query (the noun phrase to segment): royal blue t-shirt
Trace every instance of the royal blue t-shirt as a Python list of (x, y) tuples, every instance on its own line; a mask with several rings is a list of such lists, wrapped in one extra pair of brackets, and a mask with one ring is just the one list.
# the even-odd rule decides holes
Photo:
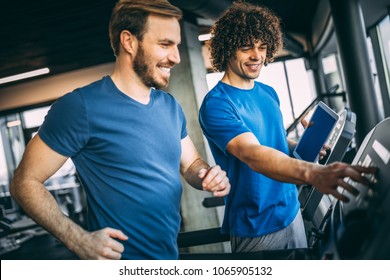
[(202, 104), (199, 117), (201, 126), (217, 164), (227, 172), (231, 185), (231, 191), (225, 199), (225, 213), (222, 228), (222, 233), (243, 237), (256, 237), (277, 231), (286, 227), (293, 221), (299, 209), (296, 185), (279, 182), (254, 171), (246, 164), (227, 152), (227, 144), (234, 138), (243, 133), (250, 132), (254, 134), (262, 145), (274, 148), (288, 155), (289, 151), (278, 97), (273, 88), (259, 82), (255, 82), (253, 89), (247, 90), (240, 89), (221, 82), (219, 82), (206, 96)]
[(108, 75), (101, 80), (67, 94), (54, 103), (39, 131), (39, 135), (46, 144), (58, 153), (73, 159), (87, 197), (88, 208), (87, 227), (92, 231), (107, 227), (115, 228), (123, 231), (129, 238), (124, 242), (125, 250), (121, 256), (125, 259), (178, 259), (177, 237), (180, 224), (180, 202), (182, 191), (180, 176), (181, 140), (187, 136), (185, 117), (181, 107), (172, 95), (160, 90), (151, 89), (150, 102), (146, 105), (140, 103), (121, 92)]

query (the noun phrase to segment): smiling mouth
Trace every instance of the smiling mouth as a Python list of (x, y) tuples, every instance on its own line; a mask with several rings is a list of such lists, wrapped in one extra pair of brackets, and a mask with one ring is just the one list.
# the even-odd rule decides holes
[(263, 59), (262, 59), (255, 61), (250, 61), (249, 63), (245, 63), (247, 64), (245, 65), (251, 69), (255, 70), (262, 66), (264, 64), (263, 61), (264, 63)]
[(259, 69), (262, 64), (260, 63), (258, 64), (248, 64), (246, 65), (249, 69), (254, 70), (255, 70)]
[(169, 74), (171, 70), (171, 68), (165, 67), (158, 67), (162, 72), (167, 73)]

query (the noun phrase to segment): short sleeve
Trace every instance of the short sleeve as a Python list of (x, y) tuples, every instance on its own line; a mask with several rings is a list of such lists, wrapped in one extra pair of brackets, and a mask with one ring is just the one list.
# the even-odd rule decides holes
[(180, 118), (182, 122), (181, 135), (181, 139), (184, 139), (188, 134), (186, 126), (186, 118), (184, 113), (180, 105), (180, 110), (179, 115), (180, 113)]
[(239, 116), (233, 104), (229, 100), (216, 97), (206, 96), (200, 110), (199, 117), (200, 124), (204, 134), (208, 140), (213, 142), (220, 150), (227, 154), (226, 149), (227, 144), (234, 138), (239, 135), (246, 132), (250, 132), (250, 129), (245, 124)]
[(45, 118), (43, 123), (38, 132), (39, 135), (46, 144), (54, 150), (62, 155), (69, 157), (75, 156), (87, 143), (89, 134), (88, 119), (85, 106), (84, 101), (77, 90), (62, 97), (53, 104)]

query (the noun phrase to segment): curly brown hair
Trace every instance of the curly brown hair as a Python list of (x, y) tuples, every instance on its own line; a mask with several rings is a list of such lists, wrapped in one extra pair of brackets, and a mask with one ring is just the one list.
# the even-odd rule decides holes
[(282, 46), (282, 39), (281, 22), (278, 16), (269, 9), (265, 7), (252, 5), (241, 1), (237, 1), (228, 9), (221, 16), (215, 23), (211, 29), (210, 50), (212, 67), (217, 71), (225, 71), (230, 59), (235, 59), (237, 50), (243, 46), (252, 46), (259, 41), (267, 45), (267, 53), (264, 65), (266, 65), (274, 60), (274, 56)]

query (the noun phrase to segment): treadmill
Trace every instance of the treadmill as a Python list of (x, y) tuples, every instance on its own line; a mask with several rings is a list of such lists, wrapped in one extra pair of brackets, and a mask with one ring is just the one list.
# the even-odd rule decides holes
[(387, 118), (374, 127), (365, 138), (356, 155), (352, 163), (353, 165), (374, 166), (379, 170), (375, 175), (367, 174), (366, 176), (370, 183), (368, 187), (348, 179), (349, 183), (359, 190), (359, 195), (355, 197), (345, 191), (342, 192), (351, 200), (346, 203), (337, 200), (330, 216), (330, 220), (325, 230), (327, 234), (321, 248), (321, 259), (361, 259), (372, 260), (383, 259), (390, 260), (390, 254), (390, 180), (390, 118)]

